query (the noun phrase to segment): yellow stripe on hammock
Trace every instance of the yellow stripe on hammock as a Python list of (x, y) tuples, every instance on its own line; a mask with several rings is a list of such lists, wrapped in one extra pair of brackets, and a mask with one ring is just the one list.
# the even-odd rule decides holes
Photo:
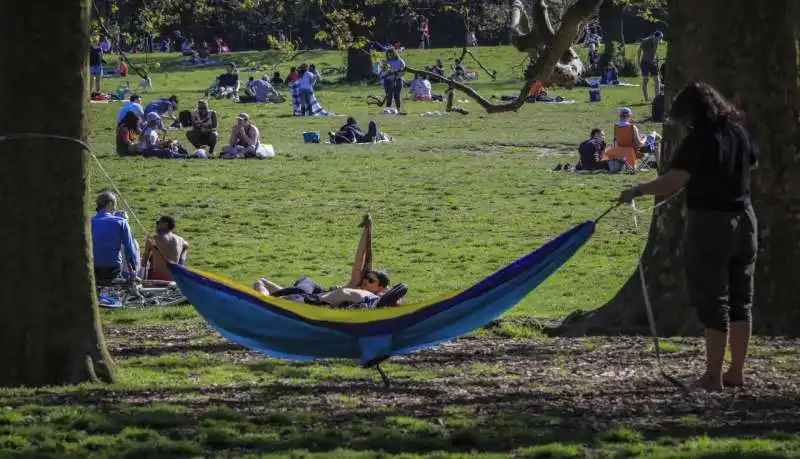
[(395, 319), (415, 312), (435, 304), (450, 299), (464, 291), (460, 290), (445, 294), (428, 301), (414, 304), (375, 309), (348, 310), (329, 308), (298, 303), (277, 297), (272, 297), (263, 295), (253, 289), (226, 278), (210, 273), (184, 267), (186, 270), (249, 296), (266, 305), (285, 310), (307, 319), (317, 321), (348, 323), (367, 323), (377, 321)]

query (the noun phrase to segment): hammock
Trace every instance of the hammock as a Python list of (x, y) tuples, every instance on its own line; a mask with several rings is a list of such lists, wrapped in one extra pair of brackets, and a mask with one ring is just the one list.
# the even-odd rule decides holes
[(373, 366), (390, 357), (411, 353), (454, 339), (486, 325), (514, 306), (567, 261), (585, 244), (594, 232), (596, 221), (587, 221), (562, 234), (535, 251), (517, 260), (467, 289), (454, 292), (424, 303), (367, 310), (341, 310), (297, 303), (276, 297), (264, 296), (251, 289), (214, 275), (171, 263), (169, 268), (181, 291), (206, 321), (224, 337), (244, 347), (258, 351), (268, 356), (302, 361), (323, 358), (343, 358), (359, 360), (366, 367)]

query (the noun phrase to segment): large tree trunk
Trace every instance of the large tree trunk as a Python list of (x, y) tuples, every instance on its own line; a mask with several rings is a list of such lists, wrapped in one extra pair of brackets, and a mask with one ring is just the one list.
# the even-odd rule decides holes
[[(0, 293), (0, 386), (38, 386), (114, 380), (113, 364), (105, 348), (94, 291), (86, 208), (87, 176), (85, 153), (80, 145), (64, 140), (44, 139), (10, 140), (0, 142), (0, 213), (3, 219), (0, 247)], [(89, 0), (31, 0), (24, 2), (0, 1), (0, 32), (4, 46), (0, 47), (0, 60), (4, 63), (0, 78), (0, 135), (37, 132), (85, 140), (89, 37), (88, 32)], [(34, 71), (25, 64), (32, 56), (43, 62), (58, 63), (45, 71)], [(27, 88), (36, 90), (33, 97)]]
[[(742, 0), (669, 0), (670, 36), (666, 81), (668, 101), (685, 84), (696, 79), (707, 81), (733, 100), (747, 113), (747, 127), (760, 148), (761, 158), (759, 169), (754, 174), (754, 203), (759, 220), (760, 246), (756, 277), (755, 326), (757, 334), (798, 335), (800, 286), (797, 272), (800, 256), (800, 92), (798, 85), (798, 53), (797, 0), (775, 0), (767, 3)], [(688, 302), (683, 281), (680, 241), (683, 235), (682, 199), (679, 199), (656, 211), (649, 240), (642, 259), (661, 335), (692, 334), (699, 330), (694, 313)], [(557, 332), (570, 335), (645, 332), (646, 328), (641, 283), (635, 273), (614, 299), (598, 310), (570, 315)], [(667, 129), (664, 161), (666, 165), (680, 140), (680, 133)]]
[(346, 80), (352, 83), (364, 81), (373, 81), (378, 79), (373, 70), (372, 54), (364, 49), (352, 47), (348, 49), (347, 60), (347, 65)]

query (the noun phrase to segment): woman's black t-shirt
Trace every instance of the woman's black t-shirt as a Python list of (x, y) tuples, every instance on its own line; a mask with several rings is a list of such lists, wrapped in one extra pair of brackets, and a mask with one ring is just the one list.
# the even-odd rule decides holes
[(686, 186), (687, 196), (687, 208), (694, 210), (725, 211), (740, 211), (750, 205), (750, 171), (758, 162), (758, 149), (743, 126), (735, 123), (727, 123), (711, 128), (694, 128), (679, 147), (669, 168), (681, 169), (692, 175)]

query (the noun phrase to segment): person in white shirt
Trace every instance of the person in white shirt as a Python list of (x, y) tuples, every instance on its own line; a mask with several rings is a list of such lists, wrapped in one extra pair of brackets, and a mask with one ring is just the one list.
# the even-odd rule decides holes
[(421, 74), (417, 74), (416, 79), (412, 81), (409, 87), (411, 94), (411, 99), (415, 101), (432, 101), (432, 93), (431, 84), (427, 77)]
[(152, 150), (161, 148), (159, 136), (157, 131), (161, 125), (161, 117), (155, 112), (151, 112), (146, 115), (146, 126), (140, 138), (140, 150)]
[(318, 76), (313, 72), (303, 63), (298, 70), (300, 76), (296, 83), (302, 107), (302, 115), (313, 116), (312, 97), (314, 90), (314, 85), (318, 79)]

